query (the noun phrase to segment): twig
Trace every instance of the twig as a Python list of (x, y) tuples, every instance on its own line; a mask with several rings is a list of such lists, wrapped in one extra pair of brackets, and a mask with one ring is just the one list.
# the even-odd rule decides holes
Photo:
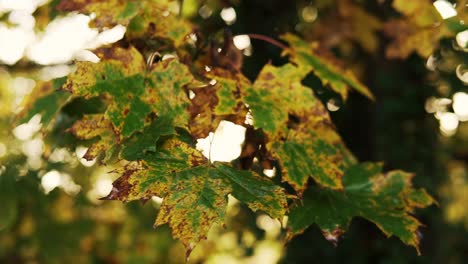
[(256, 39), (265, 41), (280, 48), (284, 50), (284, 49), (288, 49), (288, 46), (270, 37), (264, 35), (258, 34), (245, 34), (248, 36), (253, 39)]

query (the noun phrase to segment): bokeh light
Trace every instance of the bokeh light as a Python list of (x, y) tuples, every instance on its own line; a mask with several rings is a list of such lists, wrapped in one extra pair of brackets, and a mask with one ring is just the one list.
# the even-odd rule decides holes
[(451, 3), (445, 0), (438, 0), (433, 3), (433, 4), (444, 20), (445, 19), (450, 18), (456, 16), (457, 14), (457, 12), (454, 7)]
[(301, 14), (304, 21), (310, 23), (316, 20), (316, 19), (318, 15), (318, 9), (313, 6), (307, 6), (303, 8)]
[(457, 33), (456, 37), (456, 41), (459, 47), (464, 48), (468, 48), (468, 30), (464, 30), (464, 31)]
[(210, 132), (209, 136), (203, 139), (199, 139), (198, 138), (196, 148), (202, 152), (204, 156), (208, 158), (211, 162), (220, 161), (228, 162), (238, 158), (241, 153), (241, 148), (245, 138), (245, 134), (246, 128), (242, 126), (237, 125), (231, 122), (223, 120), (220, 123), (218, 127), (214, 133)]
[(468, 94), (463, 92), (458, 92), (453, 95), (453, 108), (455, 113), (458, 117), (460, 121), (468, 121)]
[(227, 25), (231, 25), (235, 23), (237, 18), (236, 12), (233, 7), (230, 7), (222, 9), (220, 15), (221, 17)]

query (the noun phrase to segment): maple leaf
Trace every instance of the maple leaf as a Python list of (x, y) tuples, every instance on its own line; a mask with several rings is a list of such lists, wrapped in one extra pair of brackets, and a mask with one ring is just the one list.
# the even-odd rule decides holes
[[(338, 5), (338, 9), (345, 21), (345, 23), (348, 22), (350, 30), (347, 33), (351, 39), (355, 40), (360, 45), (369, 53), (373, 53), (377, 51), (379, 44), (379, 39), (377, 33), (382, 27), (382, 22), (376, 17), (368, 12), (363, 8), (359, 6), (354, 4), (350, 1), (340, 1)], [(367, 94), (364, 95), (368, 96)]]
[(99, 0), (84, 1), (78, 0), (62, 0), (56, 8), (61, 11), (77, 11), (87, 14), (95, 14), (95, 18), (92, 22), (92, 25), (100, 29), (112, 27), (118, 24), (127, 26), (127, 31), (126, 38), (131, 39), (140, 38), (145, 36), (149, 36), (163, 38), (174, 42), (175, 46), (179, 46), (185, 43), (186, 38), (192, 31), (193, 26), (187, 21), (177, 17), (178, 9), (175, 13), (173, 7), (177, 6), (177, 1), (159, 1), (145, 0), (141, 1)]
[(119, 139), (127, 138), (137, 131), (142, 131), (147, 124), (147, 118), (152, 113), (159, 117), (169, 118), (173, 126), (187, 127), (189, 117), (186, 108), (190, 104), (183, 86), (191, 82), (193, 78), (186, 66), (173, 59), (165, 60), (155, 64), (147, 72), (142, 55), (134, 48), (124, 49), (116, 47), (98, 50), (97, 54), (102, 58), (100, 63), (81, 62), (77, 63), (77, 70), (69, 76), (63, 88), (76, 95), (88, 98), (101, 95), (109, 96), (105, 117), (112, 122), (113, 128)]
[(306, 40), (308, 39), (318, 41), (322, 47), (329, 49), (337, 47), (341, 47), (350, 42), (348, 41), (353, 41), (360, 45), (367, 53), (375, 53), (379, 46), (379, 38), (378, 33), (382, 27), (382, 22), (375, 16), (367, 11), (359, 5), (353, 4), (352, 1), (343, 0), (336, 2), (336, 8), (327, 12), (328, 14), (313, 22), (301, 24), (300, 31)]
[(216, 129), (222, 120), (227, 120), (239, 125), (243, 125), (247, 113), (247, 109), (243, 103), (241, 92), (246, 86), (250, 85), (249, 81), (246, 77), (239, 73), (232, 73), (226, 70), (219, 68), (214, 68), (205, 75), (213, 84), (203, 85), (199, 87), (194, 87), (190, 90), (194, 93), (194, 97), (191, 101), (190, 110), (190, 133), (196, 138), (205, 138), (208, 134)]
[(327, 111), (320, 101), (314, 96), (311, 89), (302, 85), (301, 81), (308, 72), (291, 64), (287, 64), (280, 67), (265, 65), (253, 85), (244, 91), (244, 99), (252, 113), (255, 128), (261, 128), (266, 135), (269, 142), (266, 147), (280, 163), (284, 181), (289, 183), (300, 195), (305, 190), (307, 181), (311, 177), (318, 183), (329, 188), (342, 189), (341, 178), (343, 174), (342, 167), (348, 155), (343, 142), (336, 132)]
[(176, 59), (167, 59), (153, 65), (148, 73), (147, 78), (148, 82), (146, 92), (143, 96), (143, 100), (150, 105), (157, 116), (164, 116), (172, 120), (172, 126), (184, 128), (188, 130), (188, 126), (190, 117), (188, 111), (187, 112), (190, 103), (185, 86), (194, 81), (194, 77), (190, 72), (187, 66), (183, 64)]
[(295, 190), (300, 197), (307, 187), (307, 183), (310, 177), (314, 179), (319, 184), (328, 188), (339, 190), (343, 188), (342, 182), (342, 178), (344, 174), (343, 169), (347, 161), (346, 153), (346, 148), (341, 140), (334, 130), (328, 129), (323, 132), (330, 135), (335, 138), (336, 142), (329, 142), (321, 136), (320, 132), (315, 133), (310, 130), (297, 133), (291, 132), (290, 136), (286, 142), (275, 142), (270, 148), (273, 156), (276, 157), (281, 166), (281, 170), (283, 174), (283, 180), (287, 181)]
[(313, 71), (321, 80), (324, 85), (330, 84), (331, 89), (340, 94), (343, 99), (346, 100), (348, 95), (348, 89), (352, 88), (369, 98), (373, 100), (374, 98), (372, 94), (366, 86), (362, 84), (350, 70), (345, 70), (340, 68), (335, 61), (336, 59), (329, 55), (328, 57), (320, 56), (315, 46), (309, 43), (292, 34), (288, 33), (282, 36), (282, 39), (289, 43), (290, 48), (285, 51), (285, 53), (292, 57), (290, 59), (305, 71)]
[(441, 31), (440, 27), (430, 27), (422, 28), (415, 25), (404, 20), (389, 20), (384, 26), (384, 32), (388, 37), (393, 38), (393, 42), (388, 45), (386, 49), (386, 57), (392, 59), (398, 58), (401, 59), (407, 58), (411, 54), (415, 52), (422, 57), (427, 58), (433, 53), (441, 37)]
[[(68, 76), (67, 82), (63, 85), (63, 89), (68, 91), (78, 96), (88, 98), (100, 95), (102, 93), (106, 90), (106, 84), (118, 83), (121, 80), (145, 71), (145, 61), (141, 54), (133, 47), (126, 49), (118, 47), (112, 47), (97, 49), (94, 53), (102, 60), (98, 63), (86, 62), (76, 62), (76, 70)], [(91, 88), (97, 85), (97, 88)]]
[(245, 102), (251, 111), (254, 118), (254, 127), (263, 129), (263, 130), (270, 140), (278, 139), (286, 136), (287, 130), (287, 125), (289, 118), (288, 114), (294, 114), (302, 117), (310, 106), (310, 103), (313, 99), (312, 91), (302, 86), (301, 81), (307, 73), (291, 64), (287, 64), (279, 68), (266, 64), (262, 70), (254, 83), (243, 91)]
[(410, 2), (401, 0), (394, 0), (391, 6), (404, 15), (404, 18), (392, 19), (386, 22), (383, 29), (384, 34), (394, 40), (386, 47), (386, 57), (404, 59), (414, 52), (425, 58), (429, 57), (438, 46), (440, 39), (452, 34), (448, 29), (439, 14), (430, 1), (414, 1)]
[(385, 174), (382, 173), (382, 165), (373, 163), (362, 163), (348, 167), (343, 178), (344, 192), (338, 192), (323, 188), (312, 188), (304, 194), (303, 204), (297, 203), (295, 208), (292, 208), (289, 217), (290, 235), (302, 233), (306, 228), (314, 223), (320, 227), (327, 240), (336, 243), (339, 237), (349, 225), (353, 217), (361, 217), (373, 222), (387, 236), (395, 235), (400, 238), (403, 242), (416, 248), (419, 254), (419, 238), (416, 230), (422, 225), (412, 214), (415, 208), (424, 208), (434, 203), (433, 198), (422, 189), (413, 189), (411, 182), (413, 175), (402, 171), (391, 171)]
[(105, 94), (111, 97), (105, 114), (115, 127), (115, 131), (123, 137), (128, 137), (134, 132), (143, 129), (146, 116), (151, 112), (151, 107), (143, 102), (141, 97), (145, 92), (145, 78), (142, 74), (145, 70), (145, 65), (143, 57), (135, 48), (124, 49), (116, 48), (101, 49), (96, 52), (102, 61), (100, 63), (82, 62), (78, 62), (76, 71), (69, 75), (68, 79), (64, 86), (64, 89), (76, 95), (88, 98)]
[(94, 159), (99, 156), (100, 153), (105, 152), (105, 157), (104, 162), (110, 159), (118, 149), (116, 142), (118, 142), (118, 139), (113, 130), (112, 125), (106, 118), (103, 114), (94, 114), (90, 115), (86, 115), (81, 119), (75, 122), (71, 128), (67, 130), (78, 138), (84, 140), (88, 140), (96, 138), (99, 138), (99, 140), (90, 146), (85, 154), (82, 158), (84, 158), (89, 161)]
[(221, 163), (209, 164), (206, 158), (189, 144), (174, 138), (170, 138), (161, 143), (156, 153), (147, 153), (142, 161), (129, 163), (125, 168), (118, 170), (123, 175), (113, 183), (113, 190), (105, 199), (126, 201), (148, 199), (155, 195), (164, 198), (155, 225), (170, 224), (174, 237), (179, 239), (185, 246), (188, 255), (198, 241), (206, 238), (208, 231), (213, 224), (223, 224), (228, 193), (232, 195), (249, 206), (254, 211), (261, 210), (276, 218), (280, 218), (285, 214), (287, 205), (284, 191), (280, 187), (250, 171), (238, 170)]
[(150, 125), (146, 126), (143, 132), (138, 132), (126, 141), (122, 143), (122, 150), (120, 156), (125, 159), (130, 161), (143, 159), (147, 151), (148, 152), (156, 152), (156, 144), (160, 137), (170, 135), (177, 134), (172, 124), (170, 119), (163, 117), (153, 121)]
[[(318, 224), (328, 240), (337, 240), (354, 216), (363, 217), (375, 223), (387, 236), (396, 235), (404, 242), (417, 248), (419, 241), (416, 232), (420, 224), (412, 215), (414, 209), (428, 206), (435, 201), (424, 190), (411, 188), (412, 175), (401, 171), (381, 173), (381, 165), (369, 163), (358, 164), (339, 136), (325, 107), (302, 82), (311, 71), (326, 85), (346, 99), (351, 88), (372, 99), (372, 93), (351, 72), (342, 67), (335, 57), (294, 35), (288, 33), (282, 37), (290, 44), (285, 50), (292, 61), (278, 68), (267, 63), (253, 83), (240, 73), (243, 53), (235, 47), (232, 35), (226, 29), (223, 48), (214, 41), (205, 45), (185, 47), (187, 36), (195, 29), (190, 22), (178, 16), (179, 2), (170, 0), (123, 1), (119, 0), (62, 0), (57, 6), (58, 10), (75, 11), (96, 15), (90, 24), (101, 30), (120, 24), (127, 28), (125, 39), (114, 46), (95, 50), (100, 63), (78, 62), (76, 71), (69, 75), (61, 90), (57, 91), (64, 79), (39, 84), (25, 103), (20, 117), (23, 122), (40, 112), (44, 126), (50, 126), (61, 109), (71, 98), (98, 99), (105, 107), (99, 114), (86, 114), (67, 130), (78, 138), (93, 142), (83, 158), (91, 160), (105, 152), (104, 163), (115, 156), (127, 160), (115, 164), (116, 171), (122, 175), (114, 182), (112, 191), (104, 198), (124, 201), (147, 200), (154, 196), (162, 197), (163, 201), (155, 225), (169, 224), (173, 233), (185, 246), (188, 255), (199, 240), (205, 239), (211, 226), (223, 223), (228, 195), (234, 196), (254, 211), (260, 210), (279, 220), (288, 210), (286, 195), (281, 187), (255, 173), (252, 164), (245, 167), (253, 170), (239, 170), (226, 163), (210, 163), (193, 145), (193, 138), (205, 137), (217, 127), (220, 121), (227, 120), (243, 126), (249, 110), (253, 116), (253, 127), (248, 124), (245, 156), (264, 158), (262, 166), (272, 168), (270, 161), (275, 160), (280, 168), (282, 178), (303, 201), (294, 201), (290, 219), (290, 236), (300, 233), (312, 223)], [(404, 15), (400, 19), (387, 21), (383, 32), (395, 40), (387, 49), (388, 57), (405, 57), (414, 51), (422, 55), (432, 52), (434, 44), (445, 34), (445, 26), (433, 27), (441, 19), (429, 1), (409, 1), (393, 0), (393, 7)], [(350, 1), (339, 1), (334, 17), (341, 21), (324, 20), (316, 25), (340, 25), (339, 39), (352, 39), (371, 53), (379, 47), (376, 32), (382, 28), (381, 21)], [(146, 63), (142, 53), (155, 53), (155, 49), (175, 51), (182, 60), (175, 58)], [(193, 73), (209, 84), (196, 87)], [(210, 71), (199, 73), (206, 65), (216, 66)], [(307, 187), (311, 178), (318, 186)], [(316, 4), (334, 6), (331, 1)], [(194, 92), (194, 98), (190, 99), (189, 92)], [(329, 36), (330, 28), (323, 31)]]

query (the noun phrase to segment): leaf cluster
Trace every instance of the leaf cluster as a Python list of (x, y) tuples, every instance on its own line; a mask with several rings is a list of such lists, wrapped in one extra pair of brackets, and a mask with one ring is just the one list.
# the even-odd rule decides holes
[[(103, 199), (124, 201), (147, 200), (154, 196), (163, 197), (163, 202), (154, 225), (169, 224), (174, 237), (183, 242), (188, 255), (199, 240), (205, 239), (212, 224), (223, 224), (229, 194), (256, 211), (261, 211), (279, 220), (289, 215), (287, 227), (290, 239), (314, 223), (319, 226), (328, 240), (336, 242), (354, 217), (362, 217), (374, 223), (388, 236), (396, 235), (405, 243), (418, 249), (419, 239), (416, 233), (421, 224), (413, 215), (415, 208), (427, 207), (435, 201), (424, 190), (413, 188), (411, 182), (412, 175), (402, 171), (383, 172), (380, 163), (360, 163), (347, 148), (337, 131), (326, 108), (303, 79), (313, 73), (321, 82), (346, 100), (350, 91), (356, 91), (374, 101), (372, 93), (350, 70), (343, 68), (337, 60), (318, 45), (291, 33), (286, 34), (281, 37), (288, 45), (283, 51), (290, 61), (280, 66), (266, 64), (253, 82), (241, 73), (241, 52), (234, 47), (232, 37), (228, 32), (220, 42), (207, 42), (193, 24), (177, 14), (172, 1), (86, 1), (68, 0), (59, 2), (58, 10), (97, 14), (92, 26), (103, 28), (119, 24), (128, 26), (124, 41), (95, 50), (100, 63), (76, 62), (76, 70), (65, 79), (38, 85), (25, 104), (25, 111), (18, 116), (22, 122), (39, 113), (45, 128), (53, 126), (57, 115), (67, 104), (82, 100), (98, 99), (103, 110), (82, 116), (65, 130), (91, 145), (83, 158), (90, 160), (98, 158), (102, 164), (113, 164), (120, 176), (113, 184), (113, 190)], [(196, 140), (208, 136), (224, 120), (245, 127), (247, 132), (240, 159), (232, 162), (212, 162), (195, 147)], [(262, 170), (278, 167), (280, 181), (275, 182), (263, 175)], [(390, 48), (387, 52), (394, 57), (405, 57)], [(393, 3), (398, 8), (400, 0)], [(375, 21), (376, 29), (381, 25)]]

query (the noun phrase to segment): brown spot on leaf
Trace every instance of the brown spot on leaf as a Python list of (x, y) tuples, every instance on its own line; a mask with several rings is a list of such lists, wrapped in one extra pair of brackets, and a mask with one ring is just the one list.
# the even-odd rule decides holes
[(124, 108), (123, 113), (124, 116), (127, 116), (128, 115), (130, 110), (129, 107), (125, 107), (127, 108)]
[(139, 183), (134, 181), (130, 184), (129, 178), (133, 176), (137, 172), (143, 169), (140, 163), (136, 162), (127, 165), (123, 171), (123, 175), (113, 182), (113, 187), (110, 193), (105, 197), (99, 199), (102, 200), (119, 200), (123, 202), (127, 202), (134, 184), (135, 185)]

